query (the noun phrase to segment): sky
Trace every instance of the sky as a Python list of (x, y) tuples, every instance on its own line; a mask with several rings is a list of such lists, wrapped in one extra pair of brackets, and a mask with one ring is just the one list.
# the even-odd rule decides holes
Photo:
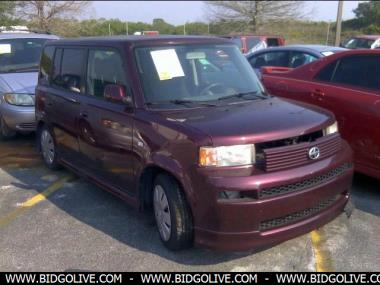
[[(177, 25), (192, 21), (207, 21), (207, 5), (200, 1), (93, 1), (91, 11), (83, 18), (117, 18), (124, 21), (139, 21), (151, 23), (154, 18), (163, 18), (166, 22)], [(313, 12), (309, 17), (310, 20), (314, 20), (335, 21), (337, 12), (337, 1), (308, 1), (305, 7), (311, 8)], [(344, 1), (343, 10), (343, 19), (349, 19), (354, 17), (352, 10), (356, 8), (359, 2), (364, 1)]]

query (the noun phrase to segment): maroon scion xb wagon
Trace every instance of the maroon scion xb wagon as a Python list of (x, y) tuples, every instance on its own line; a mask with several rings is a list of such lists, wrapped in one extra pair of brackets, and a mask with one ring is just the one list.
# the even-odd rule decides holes
[(153, 208), (160, 237), (165, 245), (172, 250), (182, 249), (195, 244), (212, 249), (243, 250), (271, 245), (299, 235), (321, 226), (341, 213), (349, 199), (349, 191), (353, 174), (351, 152), (346, 142), (342, 140), (333, 114), (317, 107), (274, 97), (267, 94), (245, 58), (230, 40), (210, 37), (191, 37), (160, 36), (156, 37), (122, 37), (67, 39), (47, 43), (43, 51), (36, 97), (36, 115), (38, 123), (38, 144), (46, 165), (53, 169), (62, 165), (85, 177), (140, 209)]

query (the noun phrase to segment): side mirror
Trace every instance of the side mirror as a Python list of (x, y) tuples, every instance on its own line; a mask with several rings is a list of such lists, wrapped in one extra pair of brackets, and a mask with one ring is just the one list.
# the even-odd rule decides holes
[(131, 104), (132, 102), (130, 97), (126, 95), (125, 88), (125, 87), (115, 84), (109, 84), (105, 86), (104, 93), (104, 98), (109, 101), (115, 102), (119, 102), (127, 104)]

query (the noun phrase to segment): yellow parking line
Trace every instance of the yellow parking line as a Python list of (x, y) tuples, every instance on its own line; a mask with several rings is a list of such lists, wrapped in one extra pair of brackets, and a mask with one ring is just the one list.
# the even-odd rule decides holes
[(311, 236), (312, 244), (316, 262), (316, 271), (319, 272), (330, 272), (334, 271), (333, 263), (331, 258), (330, 253), (325, 247), (325, 242), (326, 240), (325, 235), (323, 229), (318, 229), (311, 232)]
[(5, 216), (1, 218), (0, 219), (0, 228), (5, 226), (12, 222), (15, 219), (21, 214), (31, 207), (46, 199), (47, 197), (59, 189), (67, 182), (73, 179), (74, 177), (73, 175), (69, 175), (63, 177), (55, 182), (47, 188), (47, 189), (40, 193), (27, 200), (19, 205), (19, 207), (9, 213)]

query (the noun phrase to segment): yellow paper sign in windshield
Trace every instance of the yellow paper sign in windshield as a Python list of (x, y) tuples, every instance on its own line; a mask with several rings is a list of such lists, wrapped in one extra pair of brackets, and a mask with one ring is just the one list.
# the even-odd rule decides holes
[(150, 52), (157, 72), (160, 80), (167, 80), (171, 79), (175, 77), (179, 77), (184, 76), (184, 73), (182, 67), (175, 49), (166, 49), (164, 50), (156, 50)]

